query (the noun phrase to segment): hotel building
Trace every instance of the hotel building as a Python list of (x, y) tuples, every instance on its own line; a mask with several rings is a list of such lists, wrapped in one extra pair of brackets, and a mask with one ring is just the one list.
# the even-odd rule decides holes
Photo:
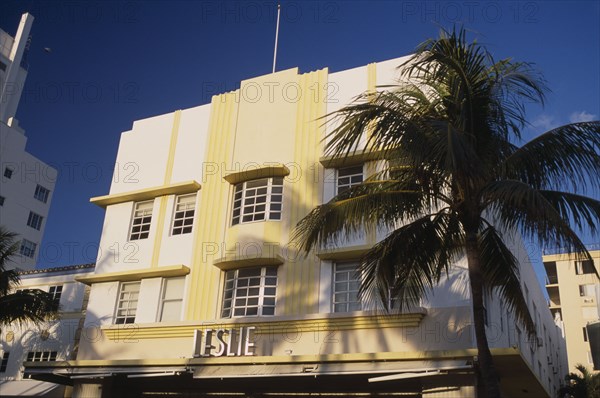
[(56, 397), (70, 396), (70, 387), (63, 385), (36, 380), (24, 377), (23, 366), (24, 361), (42, 362), (71, 360), (76, 358), (80, 339), (88, 337), (81, 334), (90, 287), (74, 280), (75, 277), (93, 274), (94, 264), (77, 265), (19, 272), (20, 282), (17, 289), (38, 289), (51, 293), (59, 310), (59, 319), (36, 324), (27, 323), (4, 326), (0, 329), (0, 396), (7, 398), (15, 396)]
[(19, 235), (20, 245), (18, 253), (7, 266), (25, 270), (33, 269), (39, 257), (39, 247), (41, 243), (57, 177), (57, 171), (26, 151), (27, 136), (15, 117), (18, 105), (27, 75), (27, 66), (26, 56), (29, 45), (29, 34), (34, 18), (29, 14), (23, 14), (15, 38), (0, 29), (0, 206), (0, 224), (8, 230)]
[(587, 325), (592, 322), (597, 321), (600, 317), (600, 307), (598, 301), (600, 297), (600, 281), (597, 276), (600, 271), (600, 247), (596, 245), (588, 247), (593, 260), (587, 260), (579, 258), (573, 253), (557, 251), (547, 253), (543, 257), (543, 262), (547, 275), (546, 287), (549, 298), (549, 307), (555, 318), (563, 322), (567, 351), (569, 372), (577, 372), (575, 368), (578, 364), (585, 365), (591, 373), (594, 368), (591, 348)]
[[(319, 118), (351, 102), (357, 94), (397, 81), (397, 66), (407, 59), (400, 58), (333, 73), (325, 69), (300, 74), (297, 67), (242, 81), (238, 90), (213, 96), (211, 103), (133, 122), (133, 129), (122, 134), (116, 162), (130, 169), (115, 175), (108, 195), (90, 199), (106, 211), (95, 272), (76, 279), (92, 287), (83, 333), (94, 338), (82, 340), (76, 360), (26, 363), (26, 375), (41, 380), (73, 386), (73, 397), (210, 396), (348, 396), (360, 395), (432, 397), (477, 397), (477, 356), (465, 259), (461, 259), (434, 291), (415, 308), (391, 315), (381, 314), (357, 298), (356, 259), (387, 233), (383, 230), (355, 234), (341, 244), (304, 255), (289, 243), (294, 226), (315, 206), (329, 200), (340, 190), (360, 182), (380, 166), (362, 149), (342, 160), (323, 155), (323, 141), (328, 129)], [(521, 238), (516, 234), (510, 238), (513, 250), (521, 262), (521, 278), (538, 331), (537, 338), (530, 341), (494, 293), (486, 301), (488, 338), (506, 397), (553, 397), (566, 371), (564, 340), (547, 307)]]

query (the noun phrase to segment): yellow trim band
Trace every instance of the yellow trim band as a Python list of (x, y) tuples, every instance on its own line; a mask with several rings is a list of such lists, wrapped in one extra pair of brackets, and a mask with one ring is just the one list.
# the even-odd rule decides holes
[(271, 257), (254, 256), (248, 255), (247, 256), (243, 255), (232, 257), (225, 257), (214, 260), (213, 265), (222, 270), (228, 270), (232, 269), (256, 266), (275, 266), (284, 264), (285, 260), (281, 255), (277, 254)]
[(301, 331), (302, 333), (313, 332), (371, 329), (407, 327), (408, 328), (417, 327), (425, 316), (425, 311), (415, 313), (391, 315), (360, 315), (349, 317), (327, 317), (311, 319), (281, 320), (282, 321), (247, 320), (239, 321), (235, 319), (223, 319), (210, 324), (164, 325), (154, 325), (150, 326), (142, 325), (127, 325), (126, 329), (121, 325), (102, 326), (101, 328), (107, 339), (113, 341), (122, 340), (125, 333), (130, 340), (149, 339), (180, 338), (192, 338), (195, 330), (201, 330), (209, 328), (237, 328), (247, 326), (252, 326), (256, 328), (254, 333), (259, 335), (268, 334), (280, 334)]
[(371, 249), (374, 245), (369, 244), (363, 245), (341, 247), (330, 249), (319, 250), (316, 254), (321, 260), (331, 261), (340, 260), (352, 260), (359, 259)]
[(184, 265), (174, 265), (172, 266), (166, 266), (149, 269), (134, 270), (119, 272), (106, 273), (88, 276), (76, 277), (75, 280), (82, 283), (89, 285), (96, 283), (119, 281), (133, 281), (150, 278), (161, 277), (167, 277), (184, 276), (190, 273), (190, 269)]
[(260, 178), (273, 177), (284, 177), (290, 174), (289, 168), (282, 164), (278, 164), (276, 165), (267, 165), (242, 171), (232, 173), (228, 174), (223, 177), (225, 180), (231, 184), (235, 184), (240, 182), (252, 180)]
[(328, 168), (336, 168), (350, 166), (368, 162), (372, 160), (377, 160), (383, 158), (384, 151), (373, 151), (357, 150), (353, 152), (343, 156), (325, 156), (320, 158), (319, 161), (323, 167)]
[(91, 198), (90, 202), (104, 208), (111, 205), (132, 201), (136, 202), (153, 199), (160, 196), (175, 194), (179, 195), (196, 192), (201, 188), (201, 185), (195, 180), (188, 181), (154, 187), (121, 193), (101, 196)]
[(178, 110), (174, 112), (174, 117), (170, 141), (169, 150), (165, 173), (164, 180), (165, 186), (171, 182), (173, 169), (179, 129), (181, 118), (182, 110)]
[[(232, 365), (239, 364), (313, 363), (380, 361), (425, 360), (471, 358), (477, 355), (477, 350), (473, 348), (468, 349), (450, 350), (422, 351), (382, 352), (366, 353), (335, 354), (315, 355), (267, 356), (249, 356), (192, 358), (152, 359), (96, 360), (81, 360), (46, 362), (24, 362), (24, 367), (37, 369), (46, 368), (50, 369), (71, 368), (105, 367), (162, 366), (216, 364)], [(490, 348), (493, 357), (521, 357), (520, 351), (516, 348)]]

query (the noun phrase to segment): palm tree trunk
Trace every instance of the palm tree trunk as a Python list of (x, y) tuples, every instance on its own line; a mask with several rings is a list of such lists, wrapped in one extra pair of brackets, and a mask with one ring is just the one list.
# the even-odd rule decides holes
[(483, 284), (483, 279), (476, 232), (467, 232), (466, 237), (466, 245), (469, 276), (472, 298), (472, 302), (474, 326), (478, 352), (479, 369), (484, 385), (487, 398), (500, 398), (501, 396), (498, 377), (496, 371), (488, 344), (485, 328), (483, 298), (484, 291)]

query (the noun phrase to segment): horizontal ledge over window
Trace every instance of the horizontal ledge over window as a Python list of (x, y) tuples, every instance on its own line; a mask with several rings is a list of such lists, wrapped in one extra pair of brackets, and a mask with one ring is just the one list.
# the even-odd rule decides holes
[(223, 178), (231, 184), (236, 184), (240, 182), (248, 181), (257, 179), (261, 178), (274, 177), (284, 177), (290, 174), (289, 168), (282, 164), (272, 164), (268, 165), (265, 165), (254, 168), (250, 168), (247, 170), (226, 174)]
[(106, 273), (95, 275), (79, 277), (74, 278), (77, 281), (89, 285), (96, 283), (120, 281), (135, 281), (143, 279), (159, 277), (169, 277), (184, 276), (190, 273), (189, 267), (182, 265), (173, 265), (171, 266), (165, 266), (154, 268), (133, 270), (118, 272)]
[(337, 168), (351, 166), (360, 164), (364, 163), (368, 161), (376, 160), (381, 158), (383, 151), (357, 150), (345, 155), (333, 155), (321, 157), (319, 161), (323, 167), (328, 168)]
[(176, 194), (178, 195), (197, 192), (201, 187), (200, 183), (194, 180), (165, 185), (152, 187), (139, 190), (101, 196), (91, 198), (90, 202), (104, 208), (111, 205), (132, 201), (140, 201), (149, 200), (161, 196)]
[(277, 253), (276, 255), (268, 257), (259, 257), (255, 255), (244, 256), (226, 257), (220, 258), (214, 261), (213, 265), (222, 270), (228, 270), (242, 268), (260, 266), (276, 266), (281, 265), (285, 262), (283, 257)]
[(328, 261), (343, 260), (355, 260), (360, 258), (369, 251), (372, 247), (372, 245), (360, 245), (358, 246), (353, 246), (339, 247), (328, 249), (324, 249), (320, 250), (315, 254), (322, 260)]

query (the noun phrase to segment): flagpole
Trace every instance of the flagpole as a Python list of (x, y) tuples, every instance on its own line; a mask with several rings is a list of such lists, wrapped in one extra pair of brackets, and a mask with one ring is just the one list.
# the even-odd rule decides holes
[(279, 3), (277, 6), (277, 20), (276, 25), (275, 46), (274, 51), (273, 64), (272, 73), (275, 73), (276, 63), (277, 54), (278, 40), (279, 25), (280, 19), (280, 14), (281, 6)]

